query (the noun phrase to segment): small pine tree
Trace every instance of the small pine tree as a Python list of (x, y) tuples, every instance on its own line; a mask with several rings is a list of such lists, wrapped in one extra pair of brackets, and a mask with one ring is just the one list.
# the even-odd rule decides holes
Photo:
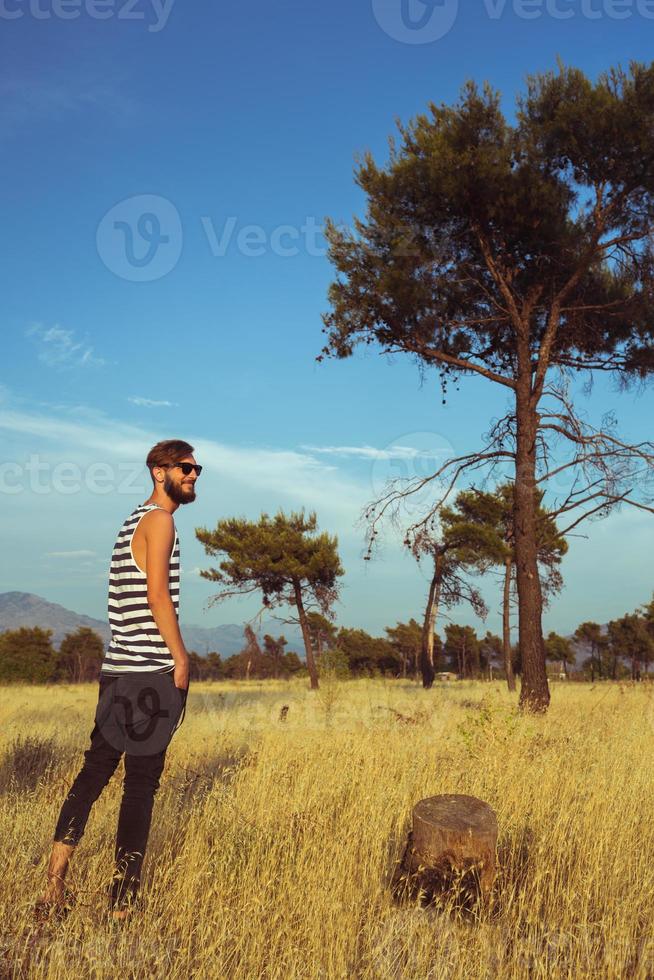
[(53, 678), (56, 670), (56, 655), (52, 642), (52, 629), (44, 630), (38, 627), (23, 627), (0, 634), (0, 680), (4, 682), (8, 681), (42, 683)]

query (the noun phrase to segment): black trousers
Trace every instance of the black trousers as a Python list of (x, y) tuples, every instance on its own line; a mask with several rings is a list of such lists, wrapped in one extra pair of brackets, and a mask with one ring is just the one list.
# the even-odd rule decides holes
[(71, 787), (61, 809), (53, 840), (76, 845), (83, 835), (92, 806), (112, 776), (123, 754), (125, 773), (115, 846), (115, 869), (110, 891), (111, 907), (119, 908), (132, 903), (137, 896), (150, 828), (154, 799), (164, 767), (166, 751), (173, 735), (182, 722), (185, 714), (187, 691), (174, 686), (173, 672), (100, 676), (99, 693), (90, 746), (84, 753), (84, 764)]

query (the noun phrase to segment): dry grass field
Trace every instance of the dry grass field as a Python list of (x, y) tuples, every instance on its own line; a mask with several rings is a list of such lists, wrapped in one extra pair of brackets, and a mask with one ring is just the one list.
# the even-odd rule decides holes
[[(143, 911), (125, 926), (107, 921), (104, 895), (111, 872), (122, 763), (92, 813), (68, 875), (77, 903), (63, 924), (34, 925), (30, 908), (44, 886), (47, 857), (58, 810), (89, 740), (97, 687), (4, 687), (0, 692), (0, 802), (4, 863), (0, 886), (0, 977), (333, 978), (654, 977), (654, 766), (654, 691), (650, 685), (553, 685), (552, 707), (545, 718), (521, 717), (501, 683), (452, 683), (426, 692), (410, 681), (326, 681), (318, 694), (308, 691), (306, 681), (192, 684), (186, 719), (172, 741), (156, 803), (142, 889)], [(394, 902), (389, 884), (396, 860), (400, 859), (412, 807), (420, 798), (444, 792), (475, 794), (491, 804), (499, 817), (499, 871), (490, 906), (470, 905), (454, 892), (444, 908)]]

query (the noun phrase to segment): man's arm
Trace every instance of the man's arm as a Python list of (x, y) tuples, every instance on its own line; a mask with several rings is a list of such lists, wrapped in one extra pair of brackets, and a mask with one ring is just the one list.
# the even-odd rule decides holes
[(143, 525), (146, 553), (147, 601), (158, 629), (174, 660), (174, 681), (177, 687), (187, 689), (189, 681), (189, 658), (180, 631), (176, 613), (169, 590), (169, 564), (174, 542), (174, 523), (171, 515), (161, 510), (154, 510), (143, 519)]

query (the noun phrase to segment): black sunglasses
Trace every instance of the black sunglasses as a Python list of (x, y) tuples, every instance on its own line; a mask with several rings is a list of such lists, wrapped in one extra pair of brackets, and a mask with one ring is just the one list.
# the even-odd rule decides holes
[(162, 464), (165, 468), (172, 467), (180, 467), (184, 475), (188, 476), (193, 470), (199, 478), (203, 468), (202, 465), (196, 464), (192, 464), (188, 462), (180, 462), (182, 463)]

